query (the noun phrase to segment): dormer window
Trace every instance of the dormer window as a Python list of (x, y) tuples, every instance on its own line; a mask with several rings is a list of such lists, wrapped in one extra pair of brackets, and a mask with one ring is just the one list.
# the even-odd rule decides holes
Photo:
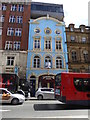
[(70, 31), (73, 31), (73, 28), (71, 26)]
[(81, 28), (81, 32), (84, 32), (84, 30), (85, 29)]

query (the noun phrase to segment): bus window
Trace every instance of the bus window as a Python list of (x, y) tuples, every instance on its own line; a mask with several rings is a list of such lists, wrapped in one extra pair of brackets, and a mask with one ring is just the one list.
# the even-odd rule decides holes
[(74, 81), (76, 86), (81, 86), (81, 84), (82, 84), (80, 79), (77, 79)]
[(88, 91), (86, 92), (90, 91), (90, 79), (83, 79), (83, 91)]
[(84, 85), (87, 86), (88, 86), (88, 80), (84, 80)]
[(77, 90), (80, 91), (86, 92), (90, 91), (90, 78), (74, 78), (74, 85)]
[(74, 80), (74, 84), (75, 88), (79, 91), (82, 91), (82, 79), (78, 78), (75, 78)]

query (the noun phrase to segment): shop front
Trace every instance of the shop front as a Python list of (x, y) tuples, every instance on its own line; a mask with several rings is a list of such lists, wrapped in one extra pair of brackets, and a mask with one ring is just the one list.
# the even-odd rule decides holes
[(41, 75), (43, 76), (39, 76), (38, 81), (38, 87), (43, 87), (54, 88), (55, 78), (55, 76), (53, 75)]

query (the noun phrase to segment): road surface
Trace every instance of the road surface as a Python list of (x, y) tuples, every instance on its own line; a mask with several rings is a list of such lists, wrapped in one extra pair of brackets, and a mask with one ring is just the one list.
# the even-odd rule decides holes
[[(24, 120), (26, 119), (27, 120), (62, 120), (60, 119), (65, 120), (63, 119), (67, 120), (71, 120), (69, 119), (75, 120), (73, 119), (78, 120), (88, 120), (90, 111), (89, 113), (90, 108), (81, 106), (78, 106), (74, 105), (76, 106), (62, 104), (62, 103), (56, 100), (41, 100), (43, 101), (37, 100), (28, 100), (23, 103), (25, 104), (20, 105), (16, 105), (4, 104), (1, 106), (0, 107), (0, 115), (2, 115), (3, 120), (19, 120), (18, 118), (20, 118), (20, 120)], [(25, 118), (30, 118), (28, 119)], [(6, 118), (8, 119), (5, 119)]]

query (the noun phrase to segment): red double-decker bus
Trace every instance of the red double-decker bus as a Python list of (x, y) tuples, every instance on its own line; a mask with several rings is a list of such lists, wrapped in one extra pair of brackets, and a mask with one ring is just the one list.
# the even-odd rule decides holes
[(90, 105), (90, 73), (59, 73), (61, 74), (57, 74), (55, 77), (55, 98), (58, 100), (63, 102), (67, 104), (73, 104), (86, 105)]

